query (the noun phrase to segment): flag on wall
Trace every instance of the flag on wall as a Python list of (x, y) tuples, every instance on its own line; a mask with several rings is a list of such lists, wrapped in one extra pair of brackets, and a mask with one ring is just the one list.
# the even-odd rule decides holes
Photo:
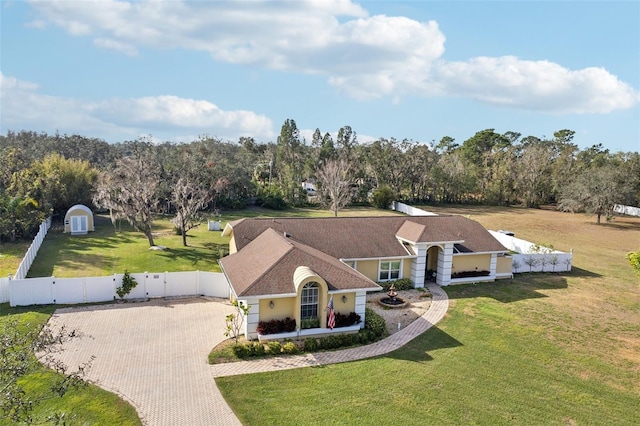
[(327, 325), (328, 328), (333, 329), (335, 326), (335, 316), (333, 300), (333, 296), (331, 296), (329, 302), (327, 306), (327, 308), (329, 311), (329, 315)]

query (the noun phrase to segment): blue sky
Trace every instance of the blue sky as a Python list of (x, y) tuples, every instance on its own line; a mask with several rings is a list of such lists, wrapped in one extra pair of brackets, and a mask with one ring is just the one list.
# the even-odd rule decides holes
[(640, 1), (369, 1), (327, 0), (278, 2), (272, 1), (3, 1), (1, 5), (0, 100), (0, 131), (28, 130), (77, 134), (117, 142), (149, 135), (160, 141), (190, 141), (204, 134), (230, 140), (249, 135), (259, 142), (275, 141), (285, 119), (292, 118), (308, 141), (315, 128), (335, 134), (344, 124), (353, 127), (361, 143), (381, 137), (431, 142), (450, 135), (460, 144), (478, 131), (493, 127), (497, 132), (516, 131), (526, 136), (551, 137), (556, 130), (569, 129), (576, 131), (574, 142), (582, 149), (601, 142), (610, 151), (640, 151)]

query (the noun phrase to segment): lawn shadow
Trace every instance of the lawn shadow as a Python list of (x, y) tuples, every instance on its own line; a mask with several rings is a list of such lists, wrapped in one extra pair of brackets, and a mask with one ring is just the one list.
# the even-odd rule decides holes
[(487, 297), (503, 303), (509, 303), (529, 299), (543, 298), (548, 296), (540, 292), (540, 290), (555, 290), (566, 289), (568, 286), (566, 278), (556, 274), (540, 273), (538, 274), (528, 274), (516, 277), (510, 280), (499, 280), (494, 282), (477, 284), (469, 284), (450, 286), (444, 288), (447, 294), (450, 299), (459, 299), (483, 297)]
[(168, 249), (156, 252), (159, 256), (172, 261), (177, 261), (179, 258), (187, 261), (194, 266), (201, 264), (203, 262), (214, 262), (219, 258), (216, 252), (208, 253), (203, 253), (202, 251), (198, 251), (196, 247), (187, 246), (189, 247), (168, 248)]
[(434, 326), (408, 343), (404, 346), (386, 355), (386, 356), (394, 359), (417, 362), (425, 362), (433, 360), (433, 357), (428, 353), (440, 349), (449, 349), (464, 346), (461, 342), (456, 339), (436, 326)]

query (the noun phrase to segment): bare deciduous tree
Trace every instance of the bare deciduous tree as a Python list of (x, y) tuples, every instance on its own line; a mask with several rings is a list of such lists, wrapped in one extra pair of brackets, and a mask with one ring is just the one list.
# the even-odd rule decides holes
[(109, 209), (116, 218), (124, 218), (135, 229), (143, 233), (148, 239), (150, 246), (155, 246), (152, 231), (153, 216), (157, 209), (159, 202), (157, 195), (157, 190), (159, 182), (159, 171), (157, 165), (151, 156), (143, 153), (137, 153), (133, 156), (120, 159), (114, 170), (101, 175), (99, 184), (93, 199), (96, 206)]
[(174, 190), (172, 194), (172, 198), (176, 208), (176, 215), (172, 220), (173, 224), (179, 228), (182, 236), (183, 246), (187, 246), (186, 236), (188, 231), (199, 225), (202, 220), (201, 210), (206, 206), (211, 199), (210, 192), (203, 186), (202, 182), (188, 176), (180, 177), (174, 186)]
[(318, 173), (318, 177), (320, 182), (320, 190), (322, 198), (333, 212), (336, 217), (341, 209), (348, 205), (352, 198), (349, 179), (349, 165), (345, 159), (329, 160)]

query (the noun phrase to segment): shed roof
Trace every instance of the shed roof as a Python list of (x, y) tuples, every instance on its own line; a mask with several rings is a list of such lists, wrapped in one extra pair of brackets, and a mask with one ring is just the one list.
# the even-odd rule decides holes
[(82, 212), (92, 216), (93, 212), (86, 206), (81, 204), (77, 204), (69, 208), (65, 216), (69, 216), (68, 215), (73, 213), (76, 211), (82, 211)]

